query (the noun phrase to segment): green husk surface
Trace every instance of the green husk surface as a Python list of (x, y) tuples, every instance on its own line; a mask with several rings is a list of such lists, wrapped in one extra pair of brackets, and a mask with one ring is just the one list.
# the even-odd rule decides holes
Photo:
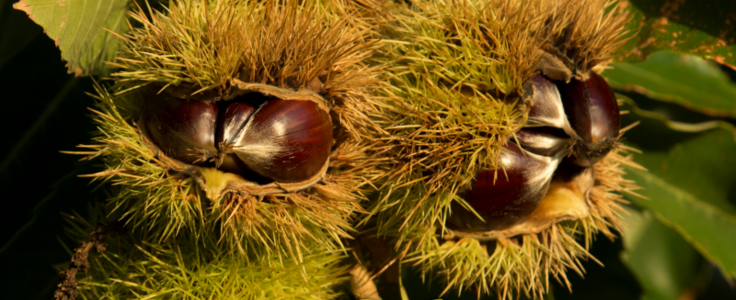
[[(415, 228), (434, 223), (440, 215), (446, 214), (458, 190), (469, 185), (475, 174), (483, 168), (497, 168), (499, 155), (509, 137), (523, 126), (526, 119), (525, 111), (519, 107), (522, 102), (522, 81), (532, 74), (535, 63), (533, 53), (536, 36), (513, 35), (513, 32), (537, 24), (523, 13), (535, 8), (501, 1), (444, 3), (437, 1), (415, 3), (415, 10), (405, 8), (393, 26), (394, 38), (385, 40), (382, 50), (375, 58), (376, 62), (387, 64), (386, 76), (388, 85), (382, 90), (382, 100), (371, 116), (381, 129), (375, 150), (390, 157), (391, 172), (382, 187), (381, 193), (368, 210), (378, 217), (378, 234), (399, 230), (401, 232), (415, 232)], [(497, 11), (508, 12), (511, 16), (496, 16)], [(400, 243), (412, 238), (401, 235)], [(514, 38), (506, 38), (510, 32)]]
[[(76, 283), (82, 299), (274, 299), (332, 299), (339, 296), (334, 287), (344, 282), (347, 268), (339, 264), (346, 254), (335, 250), (317, 251), (303, 257), (302, 263), (288, 259), (242, 256), (224, 252), (213, 235), (197, 239), (184, 235), (164, 244), (157, 244), (140, 235), (129, 232), (116, 233), (108, 232), (106, 249), (102, 252), (90, 251), (88, 271), (77, 274)], [(77, 215), (69, 218), (69, 234), (79, 240), (89, 240), (89, 234), (96, 226)], [(98, 209), (89, 220), (105, 220)], [(310, 245), (315, 249), (319, 245)]]

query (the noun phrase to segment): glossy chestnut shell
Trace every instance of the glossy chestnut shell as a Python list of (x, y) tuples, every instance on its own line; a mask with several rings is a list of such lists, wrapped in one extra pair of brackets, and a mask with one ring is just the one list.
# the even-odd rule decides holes
[(267, 98), (251, 93), (231, 100), (220, 101), (216, 104), (199, 101), (190, 101), (167, 96), (152, 99), (142, 114), (139, 123), (142, 133), (167, 156), (188, 164), (204, 166), (213, 166), (222, 171), (239, 174), (250, 181), (261, 182), (275, 181), (285, 183), (301, 182), (312, 178), (322, 170), (327, 162), (332, 144), (332, 125), (329, 114), (312, 101), (286, 100)]
[(615, 96), (611, 88), (602, 77), (594, 72), (590, 72), (587, 81), (572, 80), (569, 84), (560, 83), (558, 86), (567, 118), (578, 137), (576, 140), (573, 159), (576, 164), (586, 167), (591, 166), (605, 156), (612, 148), (619, 135), (620, 125), (620, 114)]
[(251, 169), (261, 175), (279, 182), (297, 182), (305, 180), (315, 175), (324, 165), (329, 155), (332, 144), (332, 126), (329, 115), (312, 102), (274, 99), (267, 102), (261, 106), (233, 141), (232, 151)]
[(470, 212), (454, 203), (453, 214), (448, 220), (448, 224), (453, 228), (471, 231), (486, 231), (503, 229), (519, 223), (532, 213), (546, 193), (551, 178), (561, 159), (538, 155), (522, 150), (518, 145), (511, 143), (501, 155), (500, 160), (502, 169), (494, 170), (484, 170), (478, 173), (471, 189), (459, 195), (484, 219), (481, 220)]
[(217, 156), (217, 149), (215, 145), (215, 136), (218, 108), (215, 104), (198, 101), (187, 101), (168, 96), (164, 96), (149, 102), (139, 121), (140, 130), (167, 156), (189, 164), (197, 164), (201, 165), (211, 158)]

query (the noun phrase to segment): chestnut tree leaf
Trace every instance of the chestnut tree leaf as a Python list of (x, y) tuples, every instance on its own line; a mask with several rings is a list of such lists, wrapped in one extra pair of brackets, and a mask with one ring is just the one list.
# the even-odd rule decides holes
[(637, 92), (654, 99), (675, 103), (692, 110), (716, 117), (736, 117), (736, 86), (718, 66), (699, 57), (670, 53), (657, 53), (650, 56), (648, 60), (640, 63), (618, 63), (612, 64), (612, 69), (606, 70), (603, 74), (612, 87), (631, 92)]
[[(668, 148), (660, 151), (646, 150), (641, 154), (635, 156), (635, 161), (648, 169), (648, 171), (627, 167), (628, 178), (633, 180), (644, 189), (637, 192), (649, 199), (644, 199), (632, 196), (627, 198), (638, 205), (652, 211), (658, 219), (678, 232), (709, 260), (719, 265), (727, 276), (736, 277), (736, 256), (733, 251), (736, 247), (736, 209), (733, 204), (736, 197), (736, 158), (736, 148), (735, 129), (731, 125), (721, 122), (716, 128), (700, 133), (691, 133), (663, 132), (655, 126), (646, 126), (650, 143), (668, 144)], [(635, 143), (638, 139), (632, 133), (635, 147), (647, 148), (646, 142)], [(651, 124), (651, 119), (644, 121)], [(658, 136), (653, 141), (652, 136)]]
[(129, 29), (126, 20), (126, 15), (129, 5), (129, 0), (21, 0), (12, 6), (28, 14), (29, 18), (43, 27), (47, 35), (53, 40), (62, 53), (62, 58), (67, 62), (68, 72), (73, 73), (77, 76), (87, 76), (92, 75), (103, 76), (109, 74), (109, 69), (104, 62), (113, 60), (115, 54), (122, 43), (116, 36), (106, 30), (122, 35)]
[(736, 1), (727, 0), (694, 1), (676, 0), (622, 0), (618, 2), (633, 13), (633, 18), (627, 28), (633, 32), (638, 32), (619, 51), (619, 59), (628, 62), (632, 62), (644, 60), (651, 54), (662, 51), (690, 54), (713, 59), (719, 62), (732, 66), (736, 65), (736, 31), (734, 27), (736, 23)]
[(622, 124), (630, 124), (634, 120), (641, 123), (624, 135), (624, 142), (644, 152), (636, 155), (634, 160), (662, 179), (693, 195), (702, 201), (732, 215), (736, 215), (736, 168), (729, 167), (736, 164), (736, 156), (732, 155), (736, 149), (733, 126), (726, 122), (718, 120), (696, 123), (685, 123), (670, 120), (662, 114), (640, 109), (629, 98), (623, 98), (624, 103), (623, 110), (628, 110), (634, 113), (622, 116)]
[(621, 254), (621, 258), (624, 263), (632, 272), (644, 290), (643, 300), (675, 300), (680, 298), (685, 291), (695, 285), (698, 278), (697, 274), (700, 268), (700, 257), (695, 249), (676, 232), (658, 221), (647, 212), (641, 213), (628, 207), (625, 222), (626, 226), (623, 241), (625, 249)]

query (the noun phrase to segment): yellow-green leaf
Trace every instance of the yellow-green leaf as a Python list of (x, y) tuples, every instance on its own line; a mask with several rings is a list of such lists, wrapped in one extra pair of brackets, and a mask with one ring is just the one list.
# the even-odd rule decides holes
[(54, 40), (62, 53), (62, 58), (67, 61), (68, 71), (78, 76), (87, 75), (107, 75), (109, 71), (104, 62), (113, 60), (116, 52), (121, 44), (120, 40), (107, 30), (120, 34), (124, 33), (128, 28), (126, 17), (129, 1), (125, 0), (21, 0), (13, 5), (14, 8), (25, 12), (33, 21), (42, 26), (49, 37)]
[(618, 63), (612, 64), (612, 68), (603, 73), (612, 87), (628, 91), (638, 92), (654, 99), (676, 103), (692, 110), (713, 116), (722, 117), (736, 117), (736, 86), (718, 66), (699, 57), (670, 53), (657, 53), (650, 56), (648, 60), (640, 63)]
[(675, 300), (680, 298), (685, 291), (695, 285), (700, 265), (700, 258), (696, 250), (692, 247), (676, 232), (659, 222), (647, 212), (641, 213), (631, 209), (627, 209), (626, 224), (626, 234), (623, 239), (625, 250), (621, 255), (622, 260), (632, 272), (645, 291), (641, 299), (654, 300)]
[(661, 221), (678, 232), (704, 256), (719, 266), (727, 276), (736, 277), (736, 256), (733, 251), (736, 247), (736, 210), (732, 204), (736, 182), (736, 141), (734, 137), (734, 128), (726, 123), (722, 123), (714, 129), (697, 133), (684, 133), (671, 130), (655, 120), (644, 118), (644, 125), (639, 128), (641, 136), (634, 134), (637, 129), (632, 130), (629, 142), (645, 151), (635, 157), (637, 162), (649, 169), (649, 172), (627, 167), (627, 176), (645, 189), (637, 192), (648, 198), (628, 197), (632, 202), (650, 211)]

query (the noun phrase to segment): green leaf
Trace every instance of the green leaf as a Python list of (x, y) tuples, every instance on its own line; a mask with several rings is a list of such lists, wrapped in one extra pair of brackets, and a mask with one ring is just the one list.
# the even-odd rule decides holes
[(619, 52), (623, 61), (632, 62), (644, 60), (652, 53), (664, 51), (695, 55), (713, 59), (721, 63), (736, 65), (736, 32), (732, 29), (736, 21), (736, 2), (731, 0), (691, 1), (649, 0), (631, 0), (622, 2), (634, 13), (628, 29), (638, 32)]
[[(736, 184), (736, 155), (736, 143), (734, 139), (734, 127), (721, 122), (718, 128), (698, 134), (687, 134), (685, 138), (671, 144), (668, 150), (660, 151), (647, 151), (635, 157), (635, 161), (649, 169), (649, 173), (630, 167), (626, 168), (629, 177), (645, 189), (639, 193), (649, 199), (628, 197), (631, 201), (653, 212), (656, 217), (679, 233), (708, 259), (720, 266), (724, 273), (731, 277), (736, 277), (736, 256), (733, 251), (736, 247), (736, 209), (732, 203)], [(671, 134), (653, 126), (648, 128), (649, 140), (655, 143), (671, 142)], [(652, 141), (651, 136), (659, 137)]]
[(635, 64), (623, 63), (612, 64), (613, 69), (607, 70), (604, 74), (612, 87), (619, 89), (641, 93), (651, 98), (675, 103), (696, 111), (712, 116), (723, 117), (736, 117), (736, 86), (720, 68), (712, 63), (697, 57), (670, 53), (658, 53), (651, 56), (647, 61)]
[(696, 284), (700, 267), (700, 258), (696, 250), (687, 243), (679, 234), (655, 219), (648, 213), (640, 213), (632, 209), (627, 209), (626, 226), (626, 234), (623, 239), (625, 250), (621, 255), (621, 259), (633, 273), (645, 291), (641, 299), (654, 300), (676, 300), (687, 290)]
[(21, 0), (13, 5), (13, 8), (26, 12), (31, 19), (43, 27), (47, 35), (54, 40), (62, 53), (62, 57), (68, 62), (68, 71), (78, 76), (87, 75), (94, 75), (103, 76), (110, 72), (104, 62), (113, 60), (114, 56), (121, 44), (120, 40), (107, 30), (114, 32), (121, 35), (127, 31), (126, 16), (129, 0)]
[(635, 161), (648, 169), (648, 173), (669, 184), (676, 186), (679, 191), (690, 194), (700, 201), (728, 214), (736, 215), (736, 207), (733, 203), (736, 190), (736, 158), (736, 145), (733, 126), (728, 123), (720, 121), (713, 121), (696, 124), (681, 123), (668, 120), (660, 114), (641, 110), (633, 106), (625, 106), (641, 117), (641, 125), (626, 133), (625, 137), (627, 142), (636, 148), (643, 149), (643, 153), (635, 156)]

